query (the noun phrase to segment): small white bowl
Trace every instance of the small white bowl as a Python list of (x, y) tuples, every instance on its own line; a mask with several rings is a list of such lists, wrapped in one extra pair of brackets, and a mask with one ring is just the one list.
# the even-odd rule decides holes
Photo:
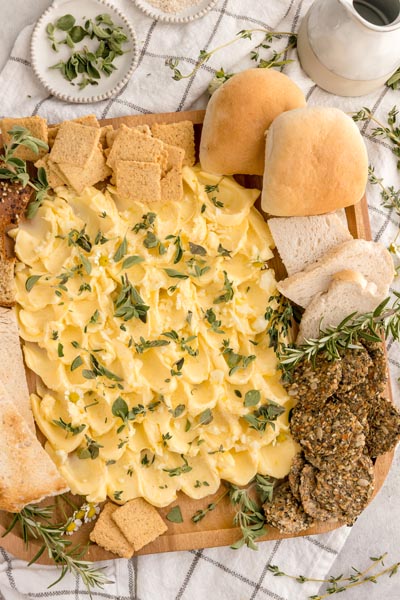
[[(105, 0), (68, 0), (64, 3), (56, 2), (46, 10), (38, 21), (34, 29), (31, 40), (31, 61), (34, 72), (44, 87), (54, 96), (66, 102), (73, 103), (90, 103), (102, 101), (115, 95), (129, 80), (137, 65), (138, 57), (137, 42), (134, 29), (125, 16), (117, 9)], [(114, 23), (122, 27), (129, 40), (123, 47), (130, 50), (128, 52), (115, 58), (114, 63), (117, 68), (108, 78), (103, 73), (96, 86), (88, 85), (81, 91), (77, 85), (73, 85), (63, 77), (59, 70), (52, 70), (48, 68), (61, 60), (66, 61), (71, 54), (71, 49), (67, 45), (62, 45), (57, 53), (52, 48), (46, 32), (47, 23), (54, 23), (57, 19), (66, 14), (71, 14), (75, 17), (77, 25), (83, 25), (84, 20), (95, 17), (103, 13), (109, 13)], [(79, 49), (86, 45), (91, 49), (98, 44), (98, 40), (85, 38), (74, 47)]]
[(159, 21), (170, 23), (178, 23), (182, 24), (191, 22), (204, 16), (217, 4), (218, 0), (202, 0), (195, 5), (187, 8), (177, 13), (173, 13), (165, 12), (157, 8), (145, 0), (133, 0), (134, 4), (148, 16)]

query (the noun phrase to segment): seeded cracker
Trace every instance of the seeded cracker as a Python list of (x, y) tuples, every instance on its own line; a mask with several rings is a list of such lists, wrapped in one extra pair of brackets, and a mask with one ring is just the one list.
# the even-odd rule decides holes
[(111, 172), (105, 161), (102, 151), (98, 148), (96, 148), (86, 167), (83, 168), (61, 163), (58, 166), (63, 177), (74, 190), (79, 194), (83, 192), (85, 188), (94, 185), (110, 176)]
[(372, 361), (367, 351), (364, 348), (359, 350), (355, 349), (346, 349), (342, 354), (341, 362), (342, 366), (342, 377), (338, 387), (337, 394), (345, 393), (347, 392), (356, 386), (364, 382), (368, 374), (368, 368), (372, 365)]
[(306, 462), (302, 453), (300, 453), (294, 456), (288, 478), (289, 483), (293, 496), (299, 501), (301, 500), (300, 491), (300, 484), (301, 474)]
[(366, 443), (369, 455), (373, 457), (383, 454), (394, 448), (400, 438), (400, 414), (398, 410), (391, 401), (383, 397), (379, 396), (372, 400), (368, 421), (369, 421), (369, 433), (367, 437)]
[(64, 122), (60, 127), (50, 154), (50, 158), (53, 162), (85, 168), (88, 164), (98, 146), (100, 137), (100, 129), (71, 122)]
[(93, 530), (90, 534), (90, 540), (105, 549), (124, 558), (131, 558), (133, 554), (133, 547), (128, 541), (112, 519), (112, 515), (119, 507), (113, 503), (107, 502), (103, 508)]
[(119, 508), (112, 514), (112, 518), (122, 532), (136, 551), (140, 550), (144, 546), (148, 544), (167, 531), (168, 528), (154, 507), (141, 498), (137, 498), (128, 502)]
[(331, 511), (324, 508), (316, 501), (314, 496), (316, 485), (316, 475), (318, 471), (312, 465), (306, 464), (303, 469), (301, 475), (301, 482), (299, 492), (300, 490), (301, 501), (304, 511), (311, 517), (318, 521), (322, 521), (337, 520), (341, 515), (341, 511)]
[(363, 344), (370, 356), (372, 361), (371, 367), (369, 367), (367, 380), (368, 382), (369, 392), (374, 395), (381, 393), (385, 390), (388, 381), (387, 366), (383, 343), (380, 343), (363, 341)]
[(345, 520), (347, 524), (352, 524), (361, 513), (367, 505), (372, 495), (374, 488), (374, 469), (372, 461), (367, 455), (363, 455), (355, 462), (346, 462), (335, 469), (325, 469), (316, 473), (316, 486), (314, 492), (314, 497), (318, 504), (330, 512), (341, 514), (340, 519)]
[(163, 143), (159, 140), (153, 138), (148, 135), (137, 130), (126, 127), (121, 127), (118, 132), (107, 160), (108, 166), (115, 170), (117, 160), (160, 163), (161, 167), (165, 161), (165, 155), (163, 151)]
[(160, 139), (165, 143), (173, 146), (177, 146), (181, 148), (185, 151), (185, 158), (183, 164), (191, 166), (195, 165), (195, 155), (194, 134), (193, 123), (190, 121), (180, 121), (182, 122), (167, 124), (162, 124), (156, 123), (151, 126), (151, 130), (154, 137)]
[(159, 164), (150, 162), (126, 161), (119, 160), (116, 164), (116, 181), (117, 193), (121, 198), (134, 201), (153, 202), (161, 200), (161, 187), (160, 183), (161, 175), (161, 168)]
[[(14, 118), (5, 118), (0, 121), (0, 126), (3, 138), (3, 142), (8, 144), (12, 138), (8, 132), (16, 125), (28, 129), (31, 135), (47, 143), (48, 143), (48, 137), (47, 120), (38, 116), (32, 116), (34, 117)], [(15, 151), (14, 156), (23, 160), (34, 162), (46, 153), (46, 149), (39, 148), (38, 154), (25, 146), (21, 146)]]
[(303, 360), (293, 372), (293, 382), (284, 384), (287, 387), (289, 396), (298, 400), (301, 404), (304, 410), (321, 407), (329, 397), (333, 395), (338, 387), (342, 374), (341, 361), (329, 361), (324, 355), (319, 355), (316, 360), (315, 365), (315, 369), (311, 362)]
[(288, 482), (286, 481), (274, 490), (273, 498), (271, 502), (266, 502), (263, 506), (266, 518), (266, 522), (270, 525), (277, 528), (281, 533), (292, 534), (305, 530), (313, 525), (313, 520), (305, 512), (301, 504), (296, 499), (292, 493)]
[(310, 411), (305, 411), (298, 405), (294, 408), (290, 425), (291, 432), (295, 440), (299, 442), (303, 449), (306, 460), (318, 468), (322, 467), (326, 461), (341, 462), (345, 459), (349, 461), (355, 460), (361, 455), (365, 442), (362, 426), (346, 405), (341, 401), (330, 400), (322, 410)]

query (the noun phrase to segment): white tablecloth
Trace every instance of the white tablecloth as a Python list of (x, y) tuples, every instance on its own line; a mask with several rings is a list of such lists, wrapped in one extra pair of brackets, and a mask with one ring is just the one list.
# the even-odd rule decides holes
[[(147, 18), (128, 0), (114, 0), (115, 4), (129, 17), (137, 32), (140, 48), (139, 65), (128, 85), (113, 99), (93, 105), (68, 105), (49, 96), (36, 80), (30, 66), (29, 47), (32, 26), (25, 28), (20, 34), (0, 78), (1, 99), (0, 116), (22, 116), (39, 114), (54, 122), (93, 112), (100, 118), (115, 117), (128, 114), (179, 111), (205, 107), (208, 97), (206, 90), (213, 73), (222, 66), (227, 71), (238, 71), (251, 66), (250, 51), (264, 38), (262, 33), (254, 34), (252, 40), (240, 40), (234, 45), (218, 53), (191, 78), (176, 82), (171, 79), (172, 72), (164, 65), (166, 59), (179, 57), (182, 73), (191, 70), (201, 49), (209, 50), (231, 39), (242, 29), (261, 28), (283, 31), (296, 31), (312, 0), (220, 0), (213, 10), (203, 19), (184, 26), (163, 24)], [(343, 527), (328, 534), (260, 544), (257, 553), (244, 548), (239, 551), (222, 548), (139, 557), (129, 560), (116, 560), (105, 564), (107, 574), (114, 582), (101, 590), (92, 592), (93, 598), (152, 600), (202, 600), (206, 598), (224, 600), (300, 600), (318, 592), (319, 584), (299, 585), (286, 579), (273, 577), (267, 570), (268, 564), (277, 564), (287, 572), (321, 578), (327, 573), (349, 534), (350, 528)], [(0, 598), (11, 600), (25, 598), (64, 598), (68, 600), (87, 597), (87, 591), (78, 579), (68, 576), (52, 589), (46, 588), (57, 576), (54, 568), (34, 565), (28, 568), (26, 564), (0, 549)], [(366, 105), (383, 118), (398, 99), (398, 92), (383, 88), (364, 98), (340, 98), (324, 92), (305, 76), (298, 63), (295, 50), (288, 56), (296, 61), (285, 67), (284, 72), (295, 80), (306, 95), (310, 105), (331, 105), (350, 112)], [(388, 185), (400, 186), (395, 158), (386, 142), (370, 137), (371, 125), (365, 124), (361, 129), (368, 148), (370, 160), (379, 176), (384, 178)], [(393, 211), (382, 208), (378, 189), (370, 187), (368, 195), (373, 237), (387, 245), (394, 239), (399, 226), (399, 219)], [(389, 343), (389, 359), (392, 370), (400, 365), (399, 349)], [(400, 396), (395, 371), (392, 375), (395, 399)]]

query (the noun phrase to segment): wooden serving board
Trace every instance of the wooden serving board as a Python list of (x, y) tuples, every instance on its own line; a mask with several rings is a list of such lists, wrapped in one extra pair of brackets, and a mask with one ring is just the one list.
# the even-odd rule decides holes
[[(240, 537), (240, 530), (233, 527), (232, 523), (235, 512), (226, 497), (203, 520), (196, 524), (191, 521), (192, 514), (218, 499), (224, 492), (226, 486), (222, 484), (217, 494), (196, 501), (180, 493), (176, 501), (168, 507), (159, 510), (164, 518), (172, 506), (179, 505), (184, 521), (180, 525), (166, 521), (169, 530), (162, 536), (138, 552), (137, 555), (230, 545)], [(204, 118), (204, 110), (175, 113), (150, 114), (102, 120), (101, 125), (111, 124), (116, 128), (123, 124), (130, 126), (160, 122), (173, 122), (188, 120), (194, 122), (197, 148), (198, 149), (202, 123)], [(367, 202), (365, 196), (360, 203), (345, 210), (350, 232), (357, 238), (371, 239)], [(27, 549), (16, 529), (0, 540), (0, 545), (15, 556), (28, 561), (35, 555), (41, 545), (33, 540)], [(375, 496), (382, 486), (390, 468), (393, 457), (393, 451), (378, 458), (375, 464)], [(95, 545), (90, 545), (85, 555), (86, 560), (96, 561), (117, 558), (114, 554), (108, 552)], [(337, 522), (319, 523), (298, 535), (308, 535), (328, 532), (340, 526)], [(93, 524), (86, 524), (71, 538), (71, 542), (86, 544)], [(262, 178), (257, 176), (238, 176), (237, 180), (244, 186), (262, 188)], [(285, 270), (277, 254), (270, 262), (270, 267), (274, 269), (278, 280), (286, 276)], [(70, 515), (73, 511), (61, 500), (56, 506), (56, 517), (61, 522), (65, 521), (63, 509)], [(296, 536), (285, 536), (272, 527), (268, 527), (268, 534), (261, 540), (270, 540), (281, 539)], [(0, 511), (0, 537), (12, 520), (10, 514)], [(54, 564), (44, 553), (38, 561), (41, 564)], [(34, 389), (33, 373), (28, 373), (28, 380)], [(84, 500), (76, 496), (73, 500), (80, 506)], [(388, 384), (387, 395), (391, 398), (391, 390)]]

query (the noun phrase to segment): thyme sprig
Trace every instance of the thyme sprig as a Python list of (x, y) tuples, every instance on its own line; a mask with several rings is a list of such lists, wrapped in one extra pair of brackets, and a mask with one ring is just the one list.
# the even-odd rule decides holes
[(383, 178), (376, 177), (374, 166), (370, 165), (368, 170), (369, 182), (373, 185), (377, 185), (380, 189), (380, 193), (382, 200), (382, 206), (389, 209), (394, 209), (398, 216), (400, 216), (400, 190), (395, 190), (393, 186), (386, 187), (383, 182)]
[[(173, 71), (173, 80), (178, 81), (192, 77), (203, 65), (209, 61), (212, 56), (223, 49), (232, 45), (242, 39), (247, 39), (251, 40), (254, 33), (264, 33), (265, 35), (263, 40), (251, 54), (251, 59), (256, 62), (258, 68), (266, 68), (279, 67), (294, 61), (283, 59), (285, 53), (296, 46), (297, 42), (297, 36), (292, 32), (273, 32), (263, 28), (256, 28), (252, 29), (239, 31), (234, 38), (223, 44), (209, 51), (201, 50), (194, 68), (189, 73), (184, 74), (178, 69), (179, 59), (175, 58), (170, 58), (165, 61), (165, 65)], [(272, 42), (288, 36), (288, 44), (283, 50), (278, 52), (273, 50), (271, 56), (264, 58), (260, 57), (260, 51), (265, 49), (270, 50)], [(215, 75), (221, 84), (233, 75), (231, 74), (226, 74), (222, 69)]]
[(265, 312), (264, 317), (267, 322), (267, 328), (266, 332), (269, 336), (269, 346), (273, 348), (275, 352), (280, 352), (282, 349), (293, 341), (293, 328), (295, 323), (299, 323), (301, 318), (300, 311), (291, 304), (289, 300), (280, 294), (269, 296), (268, 302), (268, 306)]
[(391, 307), (387, 307), (391, 298), (386, 298), (374, 311), (360, 314), (354, 313), (347, 316), (339, 325), (321, 330), (319, 338), (310, 338), (300, 345), (291, 347), (287, 346), (282, 349), (278, 356), (281, 368), (287, 376), (301, 361), (306, 360), (314, 363), (319, 352), (323, 351), (329, 360), (340, 360), (340, 352), (347, 348), (358, 348), (361, 339), (380, 343), (382, 334), (386, 338), (391, 334), (396, 341), (400, 340), (400, 293), (394, 292), (396, 298)]
[(47, 195), (49, 187), (45, 170), (41, 166), (37, 172), (37, 178), (33, 180), (27, 170), (27, 165), (26, 161), (15, 156), (17, 150), (21, 145), (38, 154), (40, 149), (48, 150), (48, 146), (44, 141), (33, 136), (29, 130), (23, 127), (15, 125), (8, 133), (12, 136), (9, 143), (4, 145), (3, 152), (0, 156), (0, 179), (4, 179), (19, 183), (24, 187), (29, 186), (35, 191), (34, 199), (30, 202), (26, 211), (27, 218), (33, 218), (36, 214), (38, 209)]
[(395, 105), (388, 113), (386, 119), (386, 123), (382, 123), (372, 112), (369, 108), (364, 107), (358, 112), (353, 114), (352, 117), (355, 122), (362, 121), (362, 122), (371, 121), (375, 123), (378, 127), (373, 128), (371, 133), (372, 137), (380, 137), (389, 140), (392, 151), (398, 159), (397, 168), (400, 169), (400, 127), (397, 121), (398, 112), (399, 112)]
[(341, 593), (353, 588), (369, 582), (373, 583), (377, 583), (377, 579), (385, 575), (391, 577), (397, 573), (400, 566), (400, 561), (375, 573), (371, 573), (380, 563), (383, 567), (387, 552), (381, 556), (377, 557), (370, 557), (371, 565), (363, 571), (360, 571), (354, 567), (351, 567), (352, 571), (350, 575), (344, 576), (342, 574), (338, 576), (332, 576), (327, 579), (322, 579), (310, 578), (303, 575), (293, 575), (285, 573), (276, 565), (269, 565), (268, 570), (276, 577), (287, 577), (301, 584), (308, 582), (314, 582), (326, 584), (326, 588), (322, 595), (315, 595), (309, 596), (309, 600), (323, 600), (335, 594)]
[(12, 531), (17, 524), (20, 528), (22, 537), (27, 547), (32, 539), (42, 541), (42, 546), (28, 564), (30, 565), (37, 561), (45, 551), (48, 555), (61, 570), (60, 575), (49, 587), (53, 586), (63, 579), (68, 572), (77, 575), (88, 589), (89, 595), (92, 588), (97, 587), (102, 589), (104, 585), (111, 582), (105, 575), (101, 568), (97, 568), (90, 562), (82, 559), (87, 549), (78, 545), (73, 546), (71, 540), (65, 537), (65, 524), (59, 523), (54, 525), (51, 521), (54, 506), (47, 506), (31, 505), (26, 507), (19, 513), (15, 513), (10, 525), (3, 535), (3, 537)]
[(395, 90), (399, 88), (400, 84), (400, 69), (399, 67), (396, 71), (389, 79), (386, 83), (387, 86)]

